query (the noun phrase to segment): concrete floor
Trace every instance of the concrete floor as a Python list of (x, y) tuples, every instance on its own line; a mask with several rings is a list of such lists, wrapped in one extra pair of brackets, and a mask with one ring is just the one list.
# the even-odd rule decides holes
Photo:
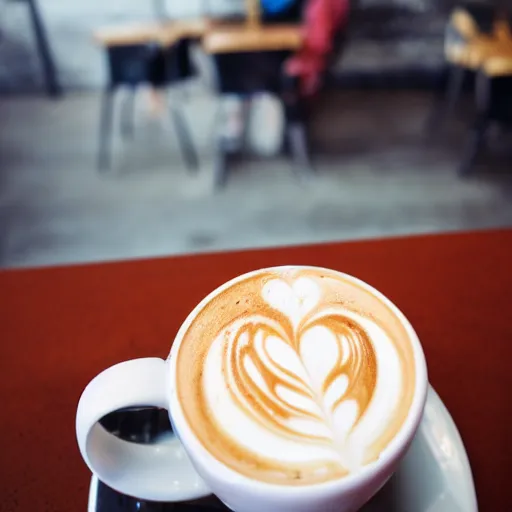
[(0, 98), (0, 265), (6, 267), (29, 266), (155, 256), (213, 250), (289, 244), (512, 225), (512, 173), (506, 172), (512, 161), (507, 136), (495, 134), (491, 141), (492, 155), (483, 158), (473, 177), (461, 181), (455, 171), (465, 134), (465, 122), (452, 120), (438, 139), (427, 143), (420, 132), (431, 98), (423, 93), (341, 91), (324, 99), (313, 122), (313, 136), (318, 152), (315, 161), (319, 176), (308, 185), (296, 182), (289, 163), (283, 159), (255, 160), (235, 168), (224, 191), (212, 193), (211, 180), (214, 101), (206, 93), (193, 94), (185, 107), (203, 163), (199, 176), (188, 176), (179, 156), (172, 129), (138, 114), (135, 140), (128, 144), (116, 139), (114, 170), (103, 176), (94, 170), (99, 97), (94, 93), (73, 94), (58, 102), (37, 98)]

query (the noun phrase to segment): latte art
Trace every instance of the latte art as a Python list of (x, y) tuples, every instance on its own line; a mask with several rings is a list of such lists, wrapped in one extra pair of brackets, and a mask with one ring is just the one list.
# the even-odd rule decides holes
[(209, 303), (188, 328), (179, 356), (190, 359), (189, 387), (182, 386), (178, 376), (178, 389), (185, 413), (204, 445), (217, 458), (243, 474), (266, 481), (293, 484), (313, 483), (343, 476), (376, 459), (395, 434), (403, 422), (412, 398), (413, 377), (406, 344), (394, 338), (399, 321), (385, 323), (381, 320), (392, 320), (390, 311), (366, 291), (330, 272), (317, 270), (276, 269), (235, 284)]

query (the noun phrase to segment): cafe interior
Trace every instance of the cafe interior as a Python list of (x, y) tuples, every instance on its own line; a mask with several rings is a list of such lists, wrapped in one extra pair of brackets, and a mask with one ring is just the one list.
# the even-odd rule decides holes
[(510, 194), (510, 139), (512, 40), (508, 2), (419, 0), (136, 0), (125, 2), (52, 2), (48, 0), (5, 0), (0, 11), (0, 140), (3, 188), (0, 209), (3, 231), (0, 262), (4, 267), (117, 259), (464, 229), (504, 226), (512, 221)]
[(0, 0), (0, 381), (2, 460), (0, 512), (207, 512), (211, 510), (247, 512), (467, 512), (510, 510), (510, 369), (512, 282), (512, 8), (509, 0)]

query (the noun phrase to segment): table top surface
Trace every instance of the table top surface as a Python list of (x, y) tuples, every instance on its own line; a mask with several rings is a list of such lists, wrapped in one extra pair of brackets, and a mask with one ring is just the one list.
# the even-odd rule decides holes
[(228, 24), (206, 31), (202, 40), (203, 47), (207, 53), (214, 54), (252, 52), (279, 51), (285, 50), (290, 51), (298, 50), (302, 46), (304, 38), (303, 29), (300, 24), (287, 24), (265, 25), (253, 26), (245, 24)]
[(148, 356), (166, 356), (175, 333), (190, 310), (209, 292), (232, 277), (256, 268), (285, 264), (307, 264), (333, 268), (357, 276), (379, 289), (398, 305), (415, 326), (426, 352), (430, 381), (448, 407), (461, 432), (473, 468), (480, 510), (500, 511), (508, 496), (511, 457), (510, 412), (512, 323), (509, 318), (512, 301), (512, 230), (504, 230), (258, 250), (136, 261), (27, 270), (0, 270), (0, 323), (3, 337), (0, 345), (2, 422), (0, 438), (2, 461), (0, 512), (27, 511), (77, 512), (85, 510), (90, 475), (76, 446), (74, 426), (76, 406), (81, 392), (89, 380), (106, 367), (125, 359)]
[(211, 27), (215, 26), (215, 22), (203, 18), (189, 20), (160, 21), (154, 22), (127, 24), (115, 26), (105, 26), (95, 31), (93, 35), (95, 40), (100, 44), (108, 47), (141, 44), (159, 43), (163, 46), (170, 46), (183, 38), (198, 39)]
[(188, 20), (179, 20), (106, 26), (95, 31), (93, 37), (98, 44), (107, 47), (146, 44), (159, 44), (164, 47), (168, 47), (183, 39), (202, 39), (204, 47), (208, 53), (229, 53), (292, 50), (300, 48), (303, 42), (303, 29), (301, 24), (250, 25), (246, 23), (202, 18)]

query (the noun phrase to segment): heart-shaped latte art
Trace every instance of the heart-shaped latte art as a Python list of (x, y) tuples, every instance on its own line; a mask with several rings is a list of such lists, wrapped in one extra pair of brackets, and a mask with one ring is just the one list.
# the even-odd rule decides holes
[(377, 363), (371, 340), (366, 332), (353, 318), (333, 308), (319, 309), (320, 293), (317, 284), (306, 278), (300, 278), (291, 284), (277, 279), (266, 283), (261, 294), (270, 306), (284, 315), (285, 321), (277, 322), (272, 318), (254, 315), (245, 318), (243, 323), (237, 322), (227, 328), (224, 337), (223, 371), (232, 400), (253, 420), (278, 435), (305, 443), (327, 444), (342, 452), (347, 437), (365, 412), (375, 390)]
[(294, 326), (298, 324), (302, 318), (316, 306), (320, 299), (320, 291), (317, 285), (309, 278), (301, 277), (289, 284), (283, 280), (275, 279), (268, 282), (264, 285), (262, 292), (263, 297), (268, 304), (288, 317)]
[(177, 355), (176, 372), (177, 394), (187, 421), (202, 444), (215, 458), (242, 475), (274, 484), (297, 485), (322, 482), (343, 477), (378, 459), (405, 422), (414, 396), (415, 378), (414, 355), (407, 330), (393, 308), (362, 283), (332, 271), (307, 267), (280, 267), (250, 274), (231, 283), (212, 296), (186, 326)]

